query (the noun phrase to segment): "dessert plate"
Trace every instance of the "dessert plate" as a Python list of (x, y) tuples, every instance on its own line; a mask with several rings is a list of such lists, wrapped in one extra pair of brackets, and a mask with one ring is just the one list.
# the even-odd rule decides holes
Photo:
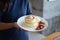
[(28, 31), (35, 32), (44, 30), (48, 27), (48, 23), (44, 18), (37, 16), (35, 17), (39, 17), (45, 24), (44, 28), (43, 28), (39, 30), (37, 30), (33, 27), (28, 27), (24, 25), (25, 19), (26, 16), (21, 16), (23, 17), (20, 17), (17, 21), (18, 26), (23, 29)]

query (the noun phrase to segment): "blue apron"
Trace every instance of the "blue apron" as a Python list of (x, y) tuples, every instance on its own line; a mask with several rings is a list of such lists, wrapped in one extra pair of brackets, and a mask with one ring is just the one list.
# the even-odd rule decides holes
[[(0, 12), (0, 22), (13, 22), (17, 22), (17, 19), (22, 16), (26, 15), (30, 15), (31, 13), (29, 4), (29, 0), (11, 0), (12, 4), (13, 5), (9, 7), (8, 11), (9, 12), (5, 14), (6, 17), (3, 18), (4, 14)], [(28, 32), (21, 30), (20, 30), (16, 28), (9, 28), (11, 29), (1, 30), (0, 31), (0, 40), (29, 40), (28, 36)], [(6, 16), (6, 15), (7, 15), (8, 16)], [(6, 21), (6, 20), (7, 20), (8, 21)]]

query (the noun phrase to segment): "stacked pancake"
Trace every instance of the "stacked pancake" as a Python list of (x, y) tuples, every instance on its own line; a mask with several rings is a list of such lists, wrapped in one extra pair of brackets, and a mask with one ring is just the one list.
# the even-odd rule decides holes
[(37, 21), (36, 16), (32, 15), (27, 15), (25, 18), (25, 23), (24, 24), (29, 27), (35, 27), (35, 29), (38, 25)]

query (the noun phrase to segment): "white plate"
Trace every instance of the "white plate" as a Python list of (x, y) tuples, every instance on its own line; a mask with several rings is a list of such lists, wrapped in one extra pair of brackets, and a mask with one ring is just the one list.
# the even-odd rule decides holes
[(44, 18), (38, 17), (45, 23), (45, 27), (43, 29), (37, 30), (36, 30), (33, 28), (28, 27), (24, 25), (25, 19), (26, 16), (21, 16), (23, 17), (20, 17), (17, 21), (18, 26), (23, 29), (29, 31), (36, 32), (37, 31), (41, 31), (47, 28), (48, 27), (48, 23)]

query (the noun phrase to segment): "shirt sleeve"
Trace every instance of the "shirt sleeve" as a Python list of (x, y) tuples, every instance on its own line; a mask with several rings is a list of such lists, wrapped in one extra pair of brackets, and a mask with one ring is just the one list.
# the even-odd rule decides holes
[(28, 0), (27, 8), (26, 12), (27, 10), (27, 15), (28, 15), (32, 14), (31, 5), (32, 4), (28, 1), (30, 0)]

